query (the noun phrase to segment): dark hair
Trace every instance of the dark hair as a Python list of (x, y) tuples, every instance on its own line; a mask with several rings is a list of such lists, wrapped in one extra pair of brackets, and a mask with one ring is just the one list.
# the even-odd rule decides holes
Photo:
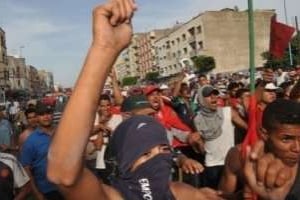
[(242, 89), (238, 89), (236, 93), (236, 98), (241, 98), (244, 93), (249, 92), (250, 92), (250, 90), (246, 88), (240, 88)]
[(292, 100), (296, 100), (300, 98), (300, 79), (293, 87), (290, 93), (290, 99)]
[(279, 125), (285, 124), (296, 125), (300, 125), (300, 104), (294, 101), (283, 99), (278, 99), (268, 105), (264, 111), (262, 119), (262, 126), (268, 131), (277, 129)]
[(228, 91), (230, 91), (234, 89), (239, 87), (239, 84), (236, 82), (230, 82), (227, 88)]
[(27, 118), (29, 114), (32, 113), (36, 113), (36, 109), (31, 107), (27, 109), (26, 108), (25, 113), (25, 114)]
[(103, 100), (107, 100), (107, 101), (111, 102), (111, 100), (110, 96), (106, 94), (102, 94), (101, 96), (100, 94), (99, 102)]
[(289, 86), (293, 85), (294, 84), (290, 81), (287, 81), (282, 83), (278, 86), (281, 88), (285, 91)]
[(207, 79), (207, 76), (204, 74), (199, 74), (198, 76), (199, 80), (201, 78), (203, 78)]
[(263, 68), (263, 72), (264, 71), (272, 70), (270, 71), (274, 72), (274, 69), (270, 66), (266, 66)]

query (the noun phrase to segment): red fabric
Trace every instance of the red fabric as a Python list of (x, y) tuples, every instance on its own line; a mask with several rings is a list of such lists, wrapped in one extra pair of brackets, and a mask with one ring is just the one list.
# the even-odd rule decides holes
[(238, 102), (237, 98), (230, 98), (229, 101), (230, 101), (230, 105), (232, 108), (236, 108), (238, 104)]
[[(251, 146), (255, 144), (258, 140), (257, 127), (258, 124), (257, 123), (259, 119), (261, 123), (262, 113), (260, 107), (258, 107), (256, 99), (255, 94), (252, 94), (250, 100), (248, 115), (249, 116), (248, 125), (248, 129), (247, 134), (242, 144), (242, 150), (241, 148), (242, 158), (245, 158), (246, 156), (246, 150), (247, 146)], [(251, 199), (253, 200), (257, 200), (257, 195), (254, 193), (253, 192)]]
[(218, 107), (225, 107), (225, 102), (220, 96), (217, 100), (217, 103)]
[(155, 91), (159, 91), (159, 87), (156, 85), (148, 85), (150, 86), (146, 86), (143, 91), (145, 95), (149, 95), (153, 92)]
[(111, 106), (110, 110), (112, 114), (120, 114), (121, 112), (121, 107), (119, 106)]
[[(161, 124), (167, 129), (174, 128), (190, 133), (192, 131), (188, 126), (184, 124), (175, 112), (171, 107), (167, 105), (163, 105), (160, 110), (156, 116), (156, 117)], [(172, 145), (174, 147), (186, 146), (188, 144), (185, 144), (174, 138)]]
[(279, 59), (283, 57), (284, 55), (285, 49), (287, 48), (290, 41), (292, 37), (295, 30), (296, 29), (292, 27), (282, 23), (276, 21), (276, 16), (273, 16), (271, 20), (271, 24), (270, 43), (270, 52), (274, 57)]
[(249, 110), (248, 114), (249, 118), (248, 123), (248, 129), (247, 134), (242, 144), (242, 152), (243, 158), (246, 154), (246, 148), (247, 146), (251, 146), (255, 144), (255, 141), (256, 143), (258, 139), (257, 130), (257, 124), (258, 120), (257, 117), (260, 117), (260, 113), (258, 116), (257, 107), (257, 103), (255, 95), (252, 95), (250, 99)]

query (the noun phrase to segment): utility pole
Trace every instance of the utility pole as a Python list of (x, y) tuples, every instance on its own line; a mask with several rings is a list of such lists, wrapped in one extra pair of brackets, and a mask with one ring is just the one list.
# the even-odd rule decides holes
[(22, 49), (24, 49), (26, 47), (22, 45), (19, 47), (19, 57), (22, 58)]
[[(289, 54), (290, 62), (290, 66), (293, 66), (293, 58), (291, 46), (291, 42), (289, 42)], [(284, 9), (285, 19), (285, 23), (288, 24), (287, 10), (286, 1), (287, 0), (284, 0)]]
[[(300, 36), (299, 34), (300, 34), (298, 21), (298, 17), (296, 15), (295, 17), (295, 21), (296, 33), (298, 34), (295, 36), (299, 38)], [(298, 50), (299, 52), (298, 52), (300, 56), (300, 40), (300, 39), (299, 39), (297, 44)]]

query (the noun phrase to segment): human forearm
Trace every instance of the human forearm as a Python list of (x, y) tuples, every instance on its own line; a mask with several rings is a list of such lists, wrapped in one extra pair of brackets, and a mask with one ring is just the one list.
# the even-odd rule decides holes
[[(89, 134), (93, 126), (99, 95), (99, 91), (101, 91), (108, 73), (119, 52), (113, 50), (92, 45), (87, 56), (85, 63), (77, 82), (73, 93), (67, 105), (59, 126), (55, 135), (51, 146), (49, 150), (48, 159), (48, 175), (50, 179), (56, 183), (64, 182), (67, 184), (72, 184), (75, 180), (77, 175), (82, 169), (82, 156), (88, 140)], [(81, 123), (76, 123), (79, 119)], [(61, 166), (58, 169), (57, 166)]]
[(123, 103), (124, 99), (124, 98), (121, 93), (121, 91), (118, 84), (117, 80), (113, 80), (112, 83), (114, 98), (116, 106), (117, 105), (121, 105)]
[(37, 200), (44, 200), (43, 194), (40, 192), (36, 186), (34, 179), (31, 173), (30, 167), (24, 167), (25, 170), (30, 178), (29, 184), (28, 187), (30, 187), (31, 192), (32, 192)]
[(29, 181), (28, 183), (23, 186), (17, 193), (17, 194), (14, 199), (15, 200), (25, 200), (27, 196), (30, 192), (31, 190), (31, 186)]

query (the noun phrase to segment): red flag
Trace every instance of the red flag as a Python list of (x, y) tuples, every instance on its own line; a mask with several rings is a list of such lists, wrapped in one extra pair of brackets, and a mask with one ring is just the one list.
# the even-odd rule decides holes
[(292, 27), (282, 23), (276, 21), (276, 15), (274, 15), (271, 20), (271, 24), (270, 41), (270, 52), (274, 57), (279, 59), (283, 57), (285, 49), (287, 48), (290, 41), (292, 37), (295, 30), (296, 29)]
[[(255, 93), (251, 95), (251, 97), (248, 112), (248, 128), (246, 136), (242, 144), (241, 152), (243, 160), (244, 159), (246, 158), (246, 150), (247, 146), (251, 146), (255, 144), (258, 140), (257, 127), (257, 122), (258, 118), (257, 111), (257, 103)], [(251, 200), (257, 200), (258, 198), (256, 194), (252, 192), (251, 196)]]
[(246, 147), (254, 145), (258, 140), (257, 127), (257, 103), (255, 94), (252, 94), (251, 97), (248, 112), (248, 128), (246, 136), (242, 144), (242, 155), (245, 159), (246, 153)]

